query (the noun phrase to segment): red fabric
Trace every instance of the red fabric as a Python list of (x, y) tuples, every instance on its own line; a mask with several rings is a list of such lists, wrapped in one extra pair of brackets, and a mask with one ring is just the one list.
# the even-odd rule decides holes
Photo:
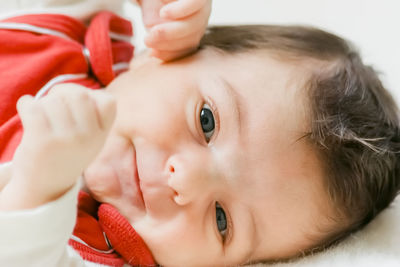
[(108, 204), (101, 204), (98, 211), (99, 223), (107, 236), (113, 247), (130, 265), (137, 266), (155, 266), (155, 262), (150, 251), (142, 239), (130, 225), (130, 223), (112, 206)]
[[(126, 53), (131, 54), (133, 51), (123, 45), (126, 43), (120, 42), (116, 42), (117, 49), (113, 50), (113, 45), (109, 36), (109, 31), (98, 31), (97, 28), (109, 28), (113, 32), (120, 34), (125, 34), (128, 32), (132, 33), (131, 25), (128, 21), (117, 19), (117, 17), (111, 13), (106, 12), (102, 17), (97, 16), (93, 19), (88, 29), (88, 31), (85, 37), (85, 46), (89, 49), (93, 73), (97, 76), (99, 81), (104, 85), (106, 85), (114, 79), (115, 75), (112, 69), (112, 64), (114, 60), (119, 58), (117, 57)], [(110, 53), (109, 51), (113, 51), (115, 53)], [(92, 53), (92, 51), (96, 51), (96, 53)]]
[(8, 22), (23, 23), (40, 27), (55, 30), (63, 33), (67, 35), (71, 38), (78, 42), (83, 43), (86, 30), (86, 26), (82, 22), (72, 18), (62, 15), (51, 15), (45, 14), (47, 15), (26, 14), (26, 15), (8, 18), (2, 21), (4, 22)]
[[(80, 192), (78, 202), (78, 219), (73, 234), (83, 240), (91, 247), (85, 246), (74, 240), (70, 240), (69, 244), (75, 248), (85, 260), (91, 261), (117, 267), (123, 266), (124, 261), (133, 266), (155, 266), (156, 264), (148, 247), (130, 224), (115, 208), (108, 204), (101, 204), (97, 202), (88, 194), (84, 192)], [(92, 247), (101, 250), (106, 251), (110, 249), (104, 236), (103, 231), (115, 251), (114, 253), (100, 253), (90, 248)], [(119, 255), (124, 259), (122, 260)]]
[(100, 263), (111, 266), (119, 267), (123, 266), (125, 261), (122, 259), (120, 255), (115, 252), (111, 253), (101, 253), (91, 248), (95, 248), (99, 250), (106, 251), (110, 249), (107, 244), (101, 227), (97, 219), (97, 212), (99, 204), (86, 193), (80, 192), (78, 199), (78, 213), (77, 222), (73, 234), (90, 246), (87, 246), (71, 239), (69, 240), (69, 244), (76, 250), (77, 250), (83, 259), (93, 262)]
[[(94, 17), (87, 30), (82, 23), (71, 17), (55, 14), (40, 14), (19, 16), (2, 21), (3, 22), (22, 23), (59, 31), (72, 39), (66, 39), (51, 35), (45, 35), (19, 30), (0, 30), (0, 162), (11, 161), (15, 149), (15, 145), (19, 143), (22, 129), (19, 125), (19, 118), (11, 119), (17, 115), (16, 108), (16, 103), (19, 97), (25, 94), (35, 95), (49, 80), (63, 74), (71, 74), (88, 73), (89, 77), (79, 82), (94, 88), (98, 88), (107, 85), (116, 75), (112, 69), (112, 65), (119, 62), (128, 62), (133, 54), (133, 47), (130, 43), (118, 41), (111, 41), (109, 35), (110, 31), (129, 36), (133, 34), (130, 22), (119, 17), (109, 12), (103, 11)], [(85, 46), (90, 51), (90, 67), (82, 51)]]
[[(8, 30), (0, 29), (0, 163), (10, 161), (22, 137), (23, 129), (15, 107), (19, 97), (25, 94), (35, 95), (45, 85), (52, 79), (62, 74), (87, 74), (87, 78), (70, 81), (95, 89), (105, 86), (114, 79), (117, 74), (112, 69), (113, 64), (121, 62), (129, 62), (133, 55), (133, 47), (130, 43), (119, 40), (111, 40), (109, 31), (128, 36), (132, 35), (131, 23), (109, 12), (104, 11), (95, 16), (88, 27), (73, 18), (64, 15), (46, 14), (27, 15), (10, 18), (0, 22), (17, 23), (22, 23), (57, 31), (64, 34), (65, 38), (53, 35), (41, 34), (23, 30)], [(122, 266), (125, 261), (135, 265), (155, 265), (154, 261), (148, 248), (140, 237), (125, 219), (116, 210), (109, 206), (102, 207), (87, 194), (81, 193), (79, 197), (78, 216), (74, 234), (85, 242), (88, 246), (73, 240), (68, 241), (80, 254), (86, 260), (112, 266)], [(110, 250), (102, 232), (108, 236), (114, 246), (114, 253), (103, 253), (95, 250), (105, 251)], [(88, 49), (90, 54), (90, 64), (83, 54), (84, 46)]]

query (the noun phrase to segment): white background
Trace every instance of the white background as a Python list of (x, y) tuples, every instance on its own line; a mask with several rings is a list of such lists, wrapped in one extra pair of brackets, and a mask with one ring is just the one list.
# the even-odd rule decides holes
[[(281, 24), (300, 24), (313, 25), (337, 34), (351, 41), (358, 47), (365, 62), (372, 65), (381, 73), (381, 77), (386, 87), (392, 91), (396, 99), (400, 104), (400, 0), (394, 0), (214, 0), (212, 12), (210, 19), (210, 24), (252, 24), (256, 23)], [(144, 33), (142, 27), (138, 22), (135, 27), (137, 36), (140, 40)], [(141, 13), (128, 7), (128, 13), (134, 12), (135, 21), (140, 22), (137, 18)]]

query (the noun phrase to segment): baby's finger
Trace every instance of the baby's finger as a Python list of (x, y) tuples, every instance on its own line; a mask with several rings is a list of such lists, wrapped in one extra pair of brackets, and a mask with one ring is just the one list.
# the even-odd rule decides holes
[(69, 96), (69, 107), (75, 120), (76, 126), (80, 131), (85, 132), (97, 131), (101, 128), (101, 124), (95, 101), (92, 98), (87, 91), (78, 92)]
[(193, 35), (193, 33), (197, 33), (202, 36), (204, 30), (206, 26), (205, 22), (201, 20), (198, 16), (195, 16), (183, 21), (173, 21), (160, 24), (153, 27), (150, 31), (145, 40), (146, 44), (151, 46), (152, 43), (164, 42), (177, 39), (187, 37), (185, 36)]
[(51, 129), (55, 134), (63, 135), (69, 132), (72, 127), (73, 129), (75, 122), (67, 103), (64, 98), (60, 95), (52, 95), (44, 98), (40, 100), (42, 105)]
[(96, 105), (97, 110), (100, 123), (100, 127), (101, 129), (106, 131), (110, 129), (116, 115), (116, 102), (113, 96), (110, 94), (104, 91), (93, 91), (91, 93)]
[(75, 84), (69, 83), (63, 83), (65, 84), (60, 84), (53, 87), (49, 94), (50, 97), (62, 97), (66, 105), (63, 109), (67, 110), (72, 118), (75, 129), (84, 132), (98, 130), (99, 126), (96, 111), (96, 107), (92, 99), (88, 94), (90, 91), (89, 89), (83, 86)]
[(177, 51), (170, 51), (152, 50), (150, 55), (158, 58), (164, 61), (168, 61), (175, 60), (187, 55), (193, 51), (193, 49), (191, 48), (189, 49)]
[(180, 19), (186, 17), (195, 13), (204, 7), (208, 1), (209, 0), (187, 0), (183, 1), (175, 1), (166, 5), (160, 9), (160, 17), (162, 18), (175, 20), (176, 19)]
[(199, 42), (201, 38), (201, 34), (197, 32), (193, 34), (185, 37), (166, 41), (165, 42), (149, 43), (148, 44), (146, 40), (146, 45), (150, 48), (157, 50), (166, 51), (175, 51), (191, 49), (195, 49), (198, 45)]
[(38, 130), (41, 131), (45, 131), (49, 129), (49, 123), (43, 110), (31, 95), (24, 95), (18, 100), (17, 105), (17, 110), (19, 115), (25, 132), (29, 131), (30, 132), (34, 132)]

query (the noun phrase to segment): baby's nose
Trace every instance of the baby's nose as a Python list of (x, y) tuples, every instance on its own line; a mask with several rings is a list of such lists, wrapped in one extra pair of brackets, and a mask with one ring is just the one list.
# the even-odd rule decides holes
[(213, 175), (211, 170), (212, 168), (210, 162), (198, 156), (192, 157), (173, 156), (169, 159), (167, 164), (168, 178), (168, 186), (173, 190), (175, 195), (174, 198), (175, 203), (182, 206), (187, 205), (197, 200), (203, 199), (210, 195), (214, 191), (214, 187), (216, 183), (215, 174)]

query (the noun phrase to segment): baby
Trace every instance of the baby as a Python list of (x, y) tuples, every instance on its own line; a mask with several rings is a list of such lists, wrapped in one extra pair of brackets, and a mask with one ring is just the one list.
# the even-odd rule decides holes
[[(267, 262), (291, 258), (322, 249), (339, 241), (350, 233), (363, 227), (394, 200), (399, 188), (399, 157), (400, 133), (397, 107), (371, 67), (364, 65), (355, 50), (341, 38), (317, 29), (292, 26), (252, 26), (211, 27), (201, 41), (199, 50), (194, 54), (169, 63), (143, 55), (132, 61), (129, 70), (117, 77), (103, 91), (91, 91), (81, 86), (68, 84), (55, 87), (49, 95), (36, 101), (26, 95), (18, 101), (18, 109), (24, 128), (23, 138), (15, 154), (11, 168), (2, 172), (9, 179), (0, 196), (1, 210), (50, 209), (59, 202), (73, 199), (79, 186), (79, 177), (83, 174), (83, 188), (96, 200), (114, 207), (127, 219), (149, 248), (156, 262), (163, 266), (235, 266), (248, 263)], [(68, 239), (50, 252), (68, 262), (62, 250)], [(33, 252), (21, 250), (21, 256)]]

